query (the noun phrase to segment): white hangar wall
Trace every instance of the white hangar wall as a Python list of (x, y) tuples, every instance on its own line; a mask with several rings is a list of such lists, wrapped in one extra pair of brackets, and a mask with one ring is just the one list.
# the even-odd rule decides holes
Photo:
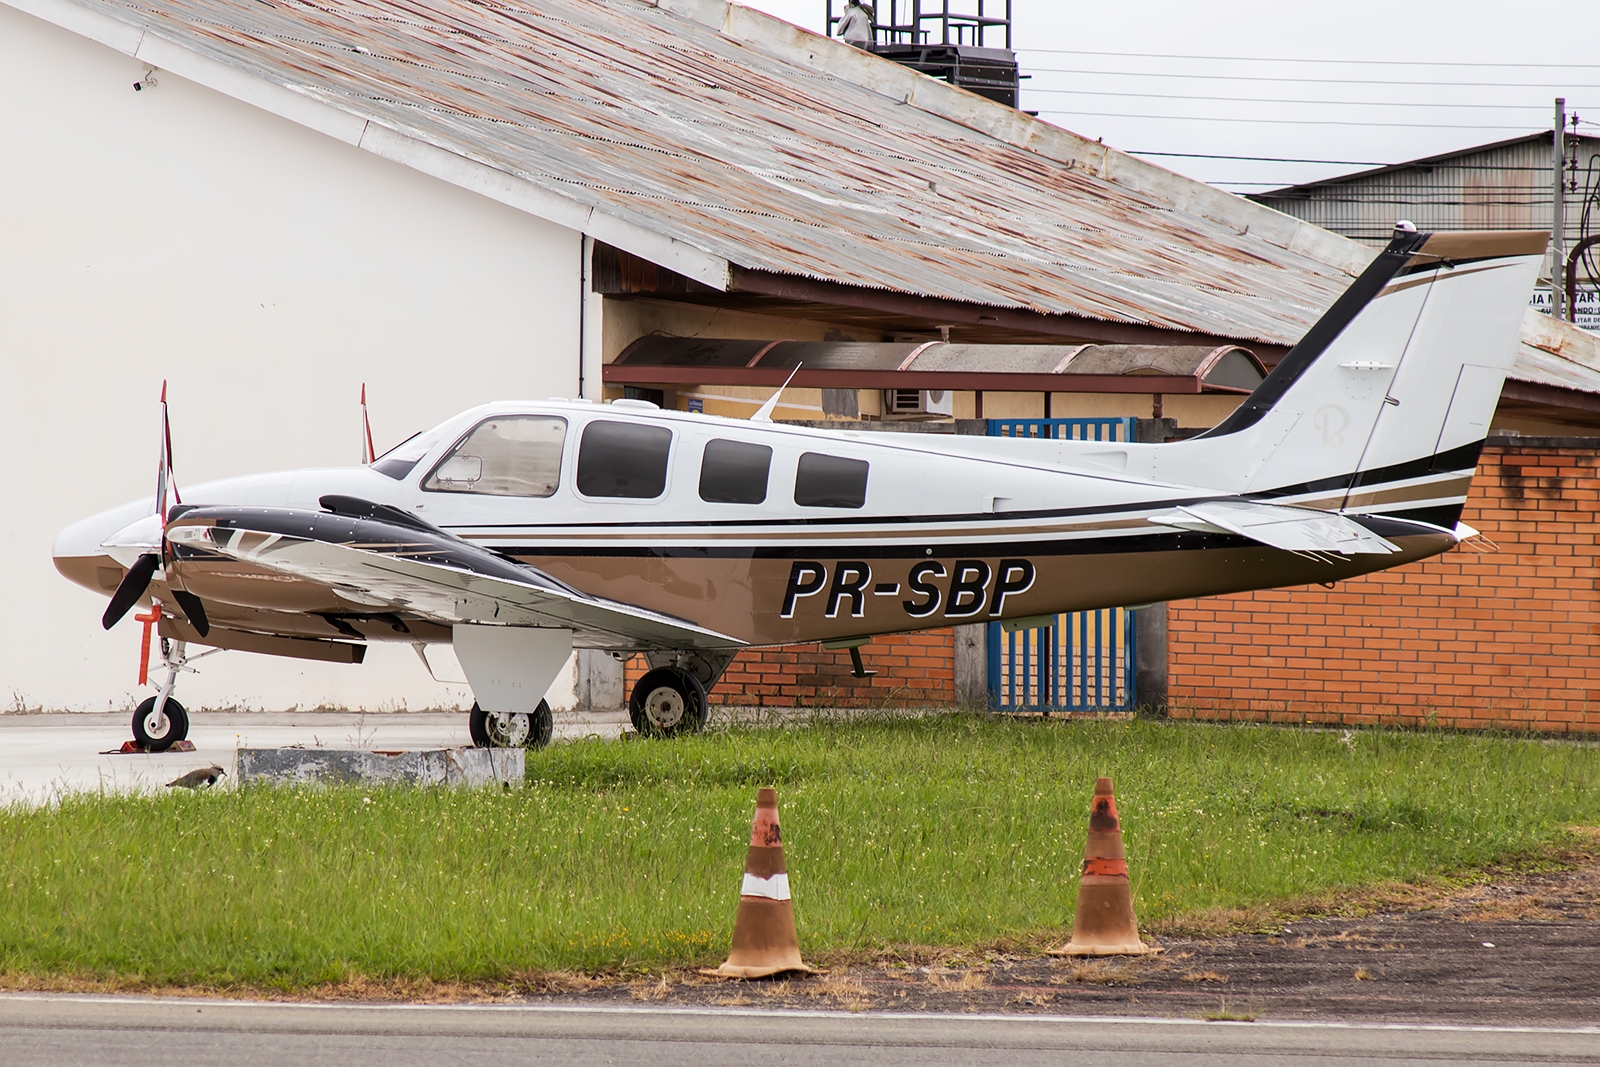
[[(0, 453), (9, 469), (0, 535), (8, 571), (7, 610), (0, 612), (0, 709), (121, 710), (135, 702), (139, 626), (126, 620), (108, 634), (99, 627), (105, 600), (60, 578), (49, 558), (54, 534), (74, 520), (153, 491), (159, 383), (168, 379), (179, 487), (234, 474), (358, 461), (358, 388), (366, 381), (378, 450), (469, 406), (497, 398), (577, 395), (581, 236), (158, 71), (155, 87), (135, 92), (144, 64), (0, 5)], [(210, 657), (179, 685), (186, 706), (417, 708), (470, 704), (465, 687), (435, 684), (407, 646), (374, 645), (362, 666), (335, 665), (230, 652)], [(550, 694), (557, 705), (571, 702), (570, 678)]]

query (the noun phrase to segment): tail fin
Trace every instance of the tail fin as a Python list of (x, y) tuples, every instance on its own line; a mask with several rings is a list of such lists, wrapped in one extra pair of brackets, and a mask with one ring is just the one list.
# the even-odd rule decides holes
[(1520, 326), (1549, 235), (1543, 232), (1417, 233), (1397, 229), (1394, 239), (1232, 415), (1195, 442), (1194, 460), (1232, 465), (1242, 492), (1321, 508), (1402, 515), (1449, 526), (1456, 521), (1505, 376), (1515, 356)]

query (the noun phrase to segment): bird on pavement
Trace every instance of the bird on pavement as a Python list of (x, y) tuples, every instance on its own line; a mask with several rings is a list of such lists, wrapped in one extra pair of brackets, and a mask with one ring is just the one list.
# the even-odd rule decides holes
[(213, 765), (208, 767), (198, 768), (189, 772), (168, 783), (168, 787), (179, 787), (193, 789), (215, 785), (219, 777), (224, 776), (226, 772), (222, 767)]

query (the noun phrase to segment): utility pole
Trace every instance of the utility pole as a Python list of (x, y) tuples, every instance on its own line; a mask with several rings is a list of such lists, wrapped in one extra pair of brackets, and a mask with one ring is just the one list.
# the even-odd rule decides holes
[(1555, 98), (1553, 140), (1552, 144), (1553, 206), (1551, 237), (1551, 313), (1554, 318), (1563, 319), (1567, 317), (1565, 311), (1565, 254), (1564, 243), (1565, 229), (1564, 206), (1565, 180), (1565, 135), (1566, 117), (1565, 98)]

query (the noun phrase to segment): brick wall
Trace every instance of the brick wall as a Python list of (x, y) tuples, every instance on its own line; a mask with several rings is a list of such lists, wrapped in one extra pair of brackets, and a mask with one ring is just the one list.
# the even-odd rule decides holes
[(1436, 558), (1325, 588), (1312, 586), (1173, 603), (1169, 612), (1169, 696), (1174, 716), (1515, 728), (1554, 732), (1600, 732), (1600, 600), (1595, 589), (1600, 570), (1596, 509), (1600, 504), (1600, 442), (1582, 439), (1496, 439), (1483, 453), (1462, 520), (1499, 545), (1499, 551), (1475, 551), (1470, 543)]
[[(744, 706), (910, 706), (955, 703), (953, 630), (944, 630), (876, 638), (860, 649), (866, 669), (879, 672), (876, 676), (860, 679), (853, 676), (849, 651), (825, 651), (816, 643), (741, 652), (709, 694), (711, 703)], [(649, 667), (642, 656), (633, 656), (625, 666), (625, 695)]]

